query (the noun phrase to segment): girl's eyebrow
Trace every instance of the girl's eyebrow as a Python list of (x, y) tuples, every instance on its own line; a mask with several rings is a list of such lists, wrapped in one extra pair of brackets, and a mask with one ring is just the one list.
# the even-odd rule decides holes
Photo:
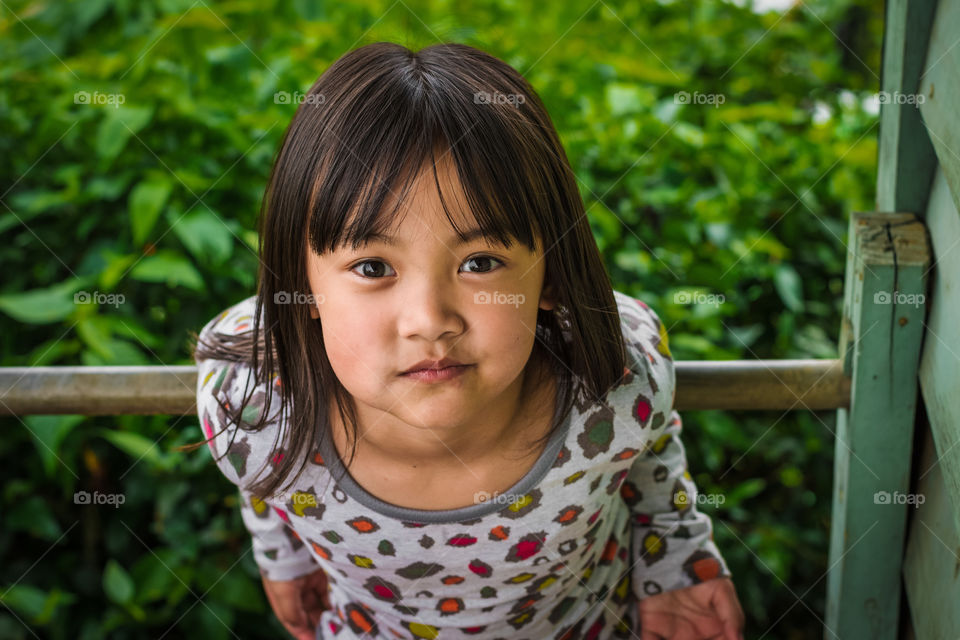
[[(479, 238), (487, 236), (480, 228), (472, 228), (467, 230), (463, 234), (463, 238), (455, 234), (447, 240), (447, 244), (457, 247), (470, 243)], [(371, 232), (364, 237), (360, 244), (364, 246), (371, 243), (377, 242), (391, 247), (395, 247), (402, 244), (393, 236), (378, 232)]]

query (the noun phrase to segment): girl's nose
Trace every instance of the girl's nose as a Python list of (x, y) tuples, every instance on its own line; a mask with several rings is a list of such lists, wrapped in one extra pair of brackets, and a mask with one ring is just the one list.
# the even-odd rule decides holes
[(399, 309), (395, 312), (398, 319), (398, 332), (404, 338), (419, 337), (429, 341), (435, 341), (442, 338), (457, 335), (463, 330), (464, 324), (461, 312), (449, 286), (443, 286), (424, 277), (416, 283), (409, 283), (398, 300)]

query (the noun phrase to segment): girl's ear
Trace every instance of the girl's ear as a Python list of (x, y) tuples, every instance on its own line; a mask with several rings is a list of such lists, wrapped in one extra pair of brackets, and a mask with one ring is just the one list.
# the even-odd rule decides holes
[(539, 305), (539, 309), (550, 310), (554, 309), (558, 302), (556, 294), (552, 284), (548, 284), (543, 287), (540, 298)]
[(319, 312), (316, 304), (315, 303), (311, 303), (309, 307), (310, 314), (312, 319), (318, 319), (319, 317)]

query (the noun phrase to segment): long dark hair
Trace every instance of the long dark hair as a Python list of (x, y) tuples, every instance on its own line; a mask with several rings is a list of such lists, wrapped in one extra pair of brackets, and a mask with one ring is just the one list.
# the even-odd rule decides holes
[[(394, 43), (379, 42), (361, 47), (341, 56), (319, 78), (304, 97), (286, 131), (270, 175), (259, 218), (259, 281), (252, 329), (236, 337), (212, 333), (211, 342), (194, 337), (194, 360), (212, 358), (249, 365), (258, 383), (280, 378), (281, 414), (290, 416), (281, 459), (267, 477), (248, 488), (261, 499), (273, 494), (298, 461), (300, 473), (329, 430), (327, 409), (334, 400), (352, 441), (351, 461), (357, 450), (357, 420), (352, 399), (336, 377), (327, 358), (320, 320), (311, 318), (307, 304), (276, 304), (278, 292), (310, 292), (307, 270), (308, 249), (321, 254), (352, 243), (355, 249), (372, 233), (388, 229), (396, 209), (385, 211), (387, 197), (400, 185), (399, 207), (420, 167), (433, 167), (435, 186), (438, 156), (450, 154), (471, 210), (485, 236), (507, 246), (518, 240), (533, 251), (538, 238), (545, 252), (545, 286), (552, 286), (558, 303), (551, 311), (539, 309), (531, 365), (557, 375), (559, 413), (550, 430), (537, 443), (548, 440), (582, 398), (601, 398), (624, 377), (626, 357), (613, 290), (588, 222), (572, 169), (544, 105), (529, 83), (510, 65), (474, 47), (453, 43), (432, 45), (416, 52)], [(249, 424), (242, 418), (249, 394), (238, 408), (221, 406), (228, 418), (246, 431), (259, 431), (267, 425), (271, 392), (259, 420)], [(444, 203), (453, 228), (461, 234)]]

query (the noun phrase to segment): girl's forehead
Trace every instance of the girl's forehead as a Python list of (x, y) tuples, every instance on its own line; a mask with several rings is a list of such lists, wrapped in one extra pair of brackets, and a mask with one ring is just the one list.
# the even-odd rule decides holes
[(376, 213), (361, 210), (364, 203), (358, 200), (343, 230), (360, 228), (362, 238), (370, 241), (395, 239), (403, 236), (428, 234), (432, 232), (442, 237), (457, 233), (474, 238), (482, 227), (472, 208), (451, 161), (438, 163), (435, 174), (432, 165), (423, 166), (417, 174), (404, 180), (399, 179), (391, 186), (381, 207)]
[(398, 205), (402, 208), (421, 207), (431, 204), (438, 206), (442, 204), (457, 221), (458, 226), (463, 221), (472, 221), (476, 219), (471, 211), (466, 194), (455, 164), (449, 154), (444, 154), (434, 163), (425, 163), (410, 180), (410, 185), (404, 184), (400, 190), (395, 187), (390, 190), (388, 197), (389, 205)]
[[(373, 169), (362, 179), (355, 181), (350, 190), (355, 194), (343, 218), (337, 221), (336, 216), (318, 219), (314, 216), (324, 216), (323, 208), (310, 207), (311, 228), (319, 234), (320, 244), (336, 251), (354, 252), (373, 244), (398, 247), (437, 240), (454, 248), (449, 239), (459, 246), (470, 241), (486, 241), (489, 245), (508, 250), (519, 244), (535, 252), (541, 251), (543, 246), (540, 237), (533, 238), (533, 248), (520, 240), (515, 227), (504, 210), (503, 194), (488, 191), (486, 184), (475, 180), (468, 167), (463, 167), (464, 177), (461, 181), (456, 159), (450, 149), (434, 151), (415, 171), (413, 161), (401, 167), (398, 173), (389, 178)], [(315, 193), (323, 188), (321, 176), (315, 186)]]

